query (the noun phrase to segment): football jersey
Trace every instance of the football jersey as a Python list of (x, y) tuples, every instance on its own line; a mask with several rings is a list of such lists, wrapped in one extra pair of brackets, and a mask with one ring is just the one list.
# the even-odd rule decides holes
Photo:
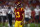
[(11, 7), (11, 8), (14, 13), (14, 7)]
[[(14, 13), (14, 7), (11, 7), (11, 8), (13, 12)], [(16, 17), (14, 16), (16, 15), (12, 14), (12, 17)]]
[(34, 17), (35, 17), (35, 13), (34, 9), (31, 13), (31, 16)]
[(12, 9), (8, 9), (8, 14), (12, 14), (13, 13)]
[(2, 15), (5, 16), (7, 15), (7, 9), (2, 9)]
[(36, 13), (35, 16), (38, 15), (39, 15), (39, 9), (34, 9), (35, 13)]
[(24, 9), (22, 8), (17, 9), (19, 10), (15, 9), (14, 13), (15, 11), (15, 20), (21, 21), (23, 19), (23, 15), (22, 14), (24, 13)]
[(31, 10), (29, 9), (26, 10), (25, 8), (25, 17), (28, 18), (26, 17), (30, 18), (31, 14)]

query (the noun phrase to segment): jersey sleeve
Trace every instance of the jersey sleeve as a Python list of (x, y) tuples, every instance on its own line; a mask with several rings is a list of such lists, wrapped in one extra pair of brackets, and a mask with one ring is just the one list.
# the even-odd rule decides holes
[(21, 8), (22, 13), (24, 13), (24, 8)]

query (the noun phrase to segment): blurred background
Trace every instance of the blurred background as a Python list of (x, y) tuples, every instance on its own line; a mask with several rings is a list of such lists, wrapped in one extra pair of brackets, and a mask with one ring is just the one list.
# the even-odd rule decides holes
[[(24, 8), (24, 10), (29, 8), (31, 10), (31, 20), (30, 20), (30, 27), (35, 27), (36, 26), (36, 27), (40, 27), (40, 0), (0, 0), (0, 10), (5, 8), (5, 9), (8, 9), (9, 6), (11, 9), (13, 9), (13, 12), (15, 7), (16, 7), (15, 2), (17, 2), (20, 1), (22, 3), (22, 7)], [(36, 8), (39, 9), (39, 18), (37, 23), (38, 26), (36, 26), (36, 24), (35, 24), (36, 20), (35, 20), (35, 14), (36, 12), (34, 11)], [(12, 18), (14, 18), (12, 19), (12, 23), (14, 27), (14, 23), (15, 23), (15, 15), (14, 14), (12, 14)], [(6, 19), (6, 23), (5, 26), (7, 27), (7, 24), (8, 24), (8, 18)], [(24, 27), (26, 26), (25, 22), (27, 22), (24, 20)], [(3, 25), (2, 24), (0, 24), (0, 27), (3, 27)], [(1, 20), (2, 23), (2, 20)], [(37, 7), (38, 7), (38, 8)], [(38, 13), (38, 12), (37, 12)]]

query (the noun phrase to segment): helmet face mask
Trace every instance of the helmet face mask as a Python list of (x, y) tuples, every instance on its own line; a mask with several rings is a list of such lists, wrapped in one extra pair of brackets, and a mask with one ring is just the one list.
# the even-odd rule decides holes
[(20, 3), (18, 6), (17, 4), (17, 7), (21, 7)]
[(16, 2), (16, 7), (19, 8), (21, 7), (21, 2)]

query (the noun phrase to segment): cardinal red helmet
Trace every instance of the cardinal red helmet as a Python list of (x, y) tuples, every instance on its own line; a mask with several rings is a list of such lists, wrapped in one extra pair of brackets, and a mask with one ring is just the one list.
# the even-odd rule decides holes
[(21, 2), (16, 2), (17, 7), (20, 7), (21, 6)]

